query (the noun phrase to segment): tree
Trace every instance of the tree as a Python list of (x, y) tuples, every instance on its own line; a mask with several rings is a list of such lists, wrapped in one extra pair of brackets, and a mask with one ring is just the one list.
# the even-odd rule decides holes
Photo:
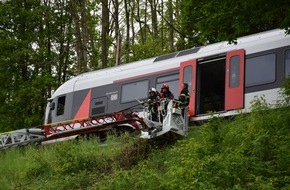
[(108, 49), (107, 42), (107, 38), (109, 31), (109, 13), (108, 0), (102, 0), (102, 22), (101, 20), (102, 28), (102, 38), (101, 36), (102, 44), (102, 68), (106, 68), (108, 63), (107, 62)]
[(53, 54), (51, 50), (52, 38), (48, 38), (44, 39), (44, 35), (51, 29), (49, 25), (43, 26), (51, 22), (46, 22), (47, 17), (42, 12), (50, 11), (37, 0), (23, 1), (18, 0), (16, 1), (9, 1), (1, 2), (0, 10), (1, 24), (1, 32), (0, 71), (0, 75), (4, 77), (2, 81), (7, 81), (1, 84), (1, 93), (0, 102), (2, 106), (0, 108), (0, 128), (5, 130), (10, 129), (16, 129), (41, 124), (45, 107), (46, 99), (51, 95), (48, 91), (53, 84), (51, 78), (51, 63), (49, 60), (53, 60)]
[(77, 54), (78, 66), (78, 73), (81, 73), (87, 71), (87, 55), (88, 35), (87, 17), (86, 6), (86, 0), (71, 0), (70, 3), (71, 13), (75, 26), (76, 46), (75, 46)]
[[(54, 58), (49, 60), (53, 63), (52, 66), (57, 68), (57, 85), (60, 85), (70, 78), (70, 73), (68, 68), (72, 67), (73, 63), (71, 56), (70, 57), (71, 53), (74, 48), (72, 47), (73, 43), (73, 36), (74, 32), (73, 25), (73, 20), (70, 13), (68, 12), (70, 4), (63, 0), (57, 0), (52, 4), (44, 6), (51, 11), (46, 14), (50, 14), (45, 17), (48, 24), (53, 20), (55, 24), (53, 28), (49, 30), (48, 35), (44, 35), (44, 40), (50, 36), (53, 36), (54, 40), (54, 45), (49, 45), (55, 47), (60, 51), (54, 53)], [(46, 59), (46, 56), (44, 55), (43, 59)], [(77, 73), (81, 72), (79, 69)], [(52, 74), (52, 71), (49, 72)]]
[(289, 28), (290, 24), (290, 2), (282, 0), (267, 0), (247, 1), (233, 0), (235, 1), (227, 0), (223, 1), (213, 0), (208, 1), (204, 0), (199, 1), (197, 0), (184, 0), (182, 2), (181, 11), (182, 27), (188, 41), (188, 46), (193, 46), (225, 40), (234, 41), (237, 37), (276, 28)]
[[(169, 14), (168, 18), (169, 16), (168, 20), (171, 26), (175, 25), (173, 23), (173, 4), (172, 0), (168, 0), (168, 16)], [(173, 52), (174, 50), (174, 46), (173, 48), (174, 42), (174, 31), (172, 27), (169, 28), (170, 34), (169, 32), (169, 37), (170, 45), (169, 43), (170, 49), (170, 51)]]
[(113, 2), (115, 11), (114, 12), (113, 19), (114, 17), (115, 28), (115, 32), (116, 48), (116, 52), (115, 57), (116, 55), (116, 60), (115, 65), (119, 65), (120, 64), (121, 56), (121, 36), (119, 24), (119, 0), (114, 0)]
[(149, 0), (151, 12), (151, 16), (152, 28), (152, 33), (155, 38), (159, 37), (158, 36), (158, 29), (157, 25), (158, 27), (157, 12), (157, 4), (156, 0)]
[(124, 7), (125, 15), (126, 31), (126, 35), (124, 48), (125, 58), (125, 62), (128, 63), (129, 61), (129, 55), (130, 51), (129, 53), (130, 47), (130, 18), (129, 5), (130, 7), (129, 2), (129, 0), (124, 0)]

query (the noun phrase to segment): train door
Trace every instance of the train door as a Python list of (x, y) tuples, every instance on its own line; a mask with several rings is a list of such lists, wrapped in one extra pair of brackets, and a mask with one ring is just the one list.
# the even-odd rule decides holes
[(226, 111), (243, 108), (244, 104), (244, 50), (228, 51), (226, 55), (219, 57), (207, 59), (193, 60), (182, 62), (180, 66), (180, 89), (183, 82), (187, 82), (189, 85), (189, 89), (191, 93), (191, 96), (189, 108), (191, 116), (197, 115), (208, 114), (208, 112), (217, 112)]
[(244, 83), (245, 61), (244, 63), (245, 57), (245, 52), (244, 48), (239, 50), (235, 50), (233, 51), (227, 52), (226, 59), (226, 82), (225, 87), (226, 91), (225, 96), (225, 110), (227, 111), (236, 109), (240, 109), (244, 107)]
[(191, 117), (195, 115), (195, 99), (196, 79), (196, 69), (197, 63), (196, 59), (194, 59), (192, 60), (186, 61), (181, 63), (180, 66), (180, 72), (179, 89), (179, 93), (182, 89), (181, 90), (183, 82), (184, 83), (188, 83), (188, 89), (190, 93), (189, 113), (189, 114)]

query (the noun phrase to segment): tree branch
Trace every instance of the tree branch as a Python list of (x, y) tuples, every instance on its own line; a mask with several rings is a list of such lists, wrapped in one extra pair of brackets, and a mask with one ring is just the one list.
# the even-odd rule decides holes
[(180, 31), (175, 27), (161, 14), (159, 10), (157, 10), (158, 13), (167, 24), (174, 30), (179, 34), (182, 36), (183, 36), (190, 39), (190, 38), (194, 38), (193, 37), (185, 35), (185, 34)]

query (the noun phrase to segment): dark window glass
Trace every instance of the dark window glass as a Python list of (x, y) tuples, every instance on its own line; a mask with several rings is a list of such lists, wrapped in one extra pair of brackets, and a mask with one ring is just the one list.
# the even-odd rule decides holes
[(263, 84), (274, 82), (276, 78), (276, 74), (275, 68), (276, 62), (276, 58), (275, 54), (267, 54), (269, 55), (265, 55), (257, 57), (246, 59), (246, 73), (245, 86), (248, 87)]
[(229, 87), (234, 88), (232, 87), (237, 87), (239, 86), (240, 76), (240, 56), (234, 56), (230, 58), (230, 79), (229, 83), (230, 81)]
[(290, 77), (290, 50), (287, 50), (285, 54), (285, 75), (286, 77)]
[(143, 80), (145, 81), (142, 81), (126, 84), (122, 86), (121, 102), (123, 103), (125, 102), (136, 101), (136, 99), (144, 99), (148, 97), (149, 85), (149, 81), (147, 80)]
[(106, 113), (105, 112), (105, 106), (100, 106), (102, 107), (97, 107), (92, 109), (92, 115), (97, 115)]
[(65, 106), (65, 101), (66, 97), (64, 96), (62, 96), (58, 98), (57, 112), (57, 116), (62, 115), (64, 114)]
[(179, 74), (174, 74), (172, 75), (171, 75), (163, 77), (159, 77), (157, 80), (156, 89), (160, 92), (162, 84), (167, 83), (169, 85), (170, 89), (170, 90), (173, 94), (176, 99), (178, 96), (178, 92), (179, 78)]
[(179, 75), (178, 74), (175, 74), (167, 76), (163, 77), (159, 77), (157, 80), (157, 83), (164, 83), (168, 81), (175, 80), (179, 80)]
[(184, 78), (183, 83), (188, 83), (188, 89), (190, 93), (192, 89), (192, 66), (187, 66), (185, 67), (184, 68), (184, 72), (183, 70)]

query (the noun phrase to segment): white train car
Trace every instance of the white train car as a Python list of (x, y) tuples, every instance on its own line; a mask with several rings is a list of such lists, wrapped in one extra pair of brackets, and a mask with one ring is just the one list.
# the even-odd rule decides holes
[(290, 73), (290, 35), (286, 35), (284, 30), (277, 29), (269, 31), (238, 38), (236, 44), (228, 44), (228, 42), (222, 42), (169, 54), (114, 67), (86, 73), (77, 76), (66, 82), (57, 89), (49, 100), (47, 106), (45, 116), (45, 124), (69, 120), (82, 119), (114, 112), (129, 108), (137, 104), (136, 99), (143, 100), (147, 98), (149, 88), (155, 87), (158, 91), (163, 83), (167, 83), (176, 99), (181, 88), (181, 84), (185, 82), (189, 84), (189, 88), (191, 95), (189, 108), (190, 120), (200, 120), (209, 118), (208, 112), (213, 111), (223, 115), (230, 115), (241, 109), (246, 112), (249, 112), (250, 103), (254, 97), (264, 95), (267, 102), (272, 103), (277, 99), (279, 90), (283, 81)]

